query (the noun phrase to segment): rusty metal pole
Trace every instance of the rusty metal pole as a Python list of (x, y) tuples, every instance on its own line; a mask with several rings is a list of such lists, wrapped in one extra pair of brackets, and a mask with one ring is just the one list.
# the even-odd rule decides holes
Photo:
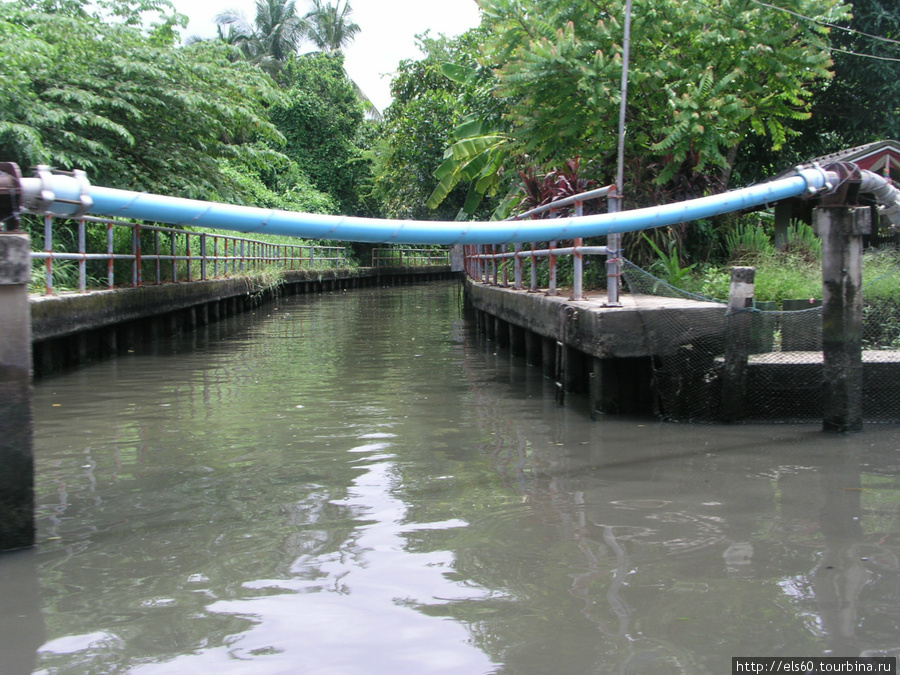
[(16, 165), (4, 163), (0, 165), (0, 229), (0, 257), (0, 383), (0, 551), (31, 546), (35, 543), (33, 427), (32, 404), (30, 310), (28, 299), (28, 288), (31, 278), (30, 238), (19, 230), (19, 197), (21, 193), (20, 174)]
[[(582, 237), (573, 239), (573, 292), (570, 300), (579, 301), (584, 299), (583, 286), (583, 255), (579, 249), (583, 243)], [(583, 216), (583, 202), (576, 199), (574, 217), (579, 217)]]
[(823, 315), (823, 430), (833, 432), (861, 431), (863, 426), (862, 401), (863, 376), (862, 353), (862, 235), (871, 232), (871, 212), (869, 207), (825, 206), (814, 209), (814, 221), (817, 232), (822, 239)]
[(557, 258), (553, 253), (553, 249), (556, 248), (556, 241), (551, 241), (547, 243), (550, 251), (548, 256), (549, 272), (548, 290), (546, 295), (553, 296), (557, 296)]
[(517, 290), (521, 290), (523, 281), (523, 268), (521, 256), (523, 247), (521, 243), (515, 243), (514, 246), (515, 253), (514, 264), (514, 288)]
[(114, 288), (114, 260), (113, 256), (114, 252), (114, 243), (113, 224), (109, 221), (106, 226), (107, 228), (107, 253), (108, 257), (107, 264), (107, 286), (110, 290)]
[(136, 287), (142, 286), (142, 268), (141, 245), (141, 226), (138, 222), (133, 229), (133, 253), (134, 257), (133, 266), (133, 275), (132, 285)]
[[(617, 174), (615, 190), (608, 200), (608, 212), (619, 212), (623, 211), (624, 173), (624, 160), (629, 63), (630, 57), (630, 40), (632, 5), (632, 0), (626, 0), (623, 31), (621, 80), (617, 159)], [(621, 263), (620, 259), (621, 241), (621, 234), (608, 235), (607, 242), (609, 253), (607, 263), (607, 299), (606, 306), (615, 307), (621, 306), (620, 298), (621, 284)]]

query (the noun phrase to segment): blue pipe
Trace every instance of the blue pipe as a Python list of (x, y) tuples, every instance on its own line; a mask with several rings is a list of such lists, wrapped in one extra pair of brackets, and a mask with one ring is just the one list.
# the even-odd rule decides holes
[(468, 222), (391, 220), (298, 213), (177, 198), (92, 186), (81, 171), (72, 175), (52, 174), (42, 167), (36, 178), (22, 178), (22, 204), (29, 211), (67, 217), (86, 215), (118, 217), (176, 225), (317, 239), (381, 243), (450, 245), (455, 244), (494, 244), (587, 238), (667, 226), (746, 209), (805, 194), (812, 195), (832, 187), (837, 175), (818, 168), (798, 169), (793, 176), (721, 194), (662, 206), (588, 216), (541, 220)]

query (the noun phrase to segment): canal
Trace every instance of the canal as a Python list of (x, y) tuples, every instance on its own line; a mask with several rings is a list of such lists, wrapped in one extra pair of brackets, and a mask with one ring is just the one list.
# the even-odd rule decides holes
[(0, 674), (216, 673), (265, 675), (691, 673), (697, 675), (730, 672), (732, 656), (898, 655), (900, 643), (900, 428), (870, 425), (862, 435), (824, 435), (817, 426), (691, 426), (628, 417), (590, 421), (586, 403), (574, 397), (558, 408), (549, 381), (475, 333), (463, 314), (459, 286), (448, 282), (285, 298), (247, 314), (35, 383), (38, 546), (0, 557)]

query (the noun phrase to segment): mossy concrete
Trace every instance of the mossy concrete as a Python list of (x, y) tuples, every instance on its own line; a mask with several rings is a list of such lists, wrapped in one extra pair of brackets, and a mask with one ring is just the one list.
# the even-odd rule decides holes
[[(466, 302), (476, 313), (476, 321), (486, 334), (502, 346), (511, 345), (512, 352), (523, 351), (529, 363), (540, 364), (544, 374), (556, 381), (558, 401), (563, 401), (567, 392), (588, 394), (592, 414), (661, 414), (677, 417), (684, 415), (683, 407), (698, 406), (698, 401), (685, 396), (675, 403), (678, 409), (662, 410), (655, 387), (653, 360), (662, 355), (670, 355), (683, 346), (701, 343), (714, 349), (724, 344), (725, 308), (718, 303), (643, 296), (636, 302), (634, 296), (622, 295), (621, 307), (605, 307), (606, 293), (589, 294), (581, 301), (480, 283), (469, 279), (466, 284)], [(691, 382), (687, 389), (698, 392), (709, 388), (705, 382)], [(702, 377), (704, 367), (694, 367), (690, 371), (696, 379)], [(704, 358), (705, 350), (691, 350), (692, 358)], [(516, 331), (525, 331), (524, 337), (517, 336)]]
[(603, 359), (648, 357), (663, 353), (675, 346), (706, 338), (714, 340), (723, 340), (725, 308), (719, 303), (641, 296), (639, 307), (632, 296), (622, 295), (622, 307), (604, 307), (605, 293), (590, 295), (583, 301), (574, 301), (562, 296), (555, 296), (481, 284), (468, 279), (466, 287), (467, 298), (473, 308), (549, 339), (556, 340), (587, 355)]

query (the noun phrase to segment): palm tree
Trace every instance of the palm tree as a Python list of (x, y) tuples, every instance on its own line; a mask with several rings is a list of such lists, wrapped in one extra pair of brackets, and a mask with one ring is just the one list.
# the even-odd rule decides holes
[(349, 4), (349, 0), (344, 0), (342, 8), (340, 0), (337, 0), (337, 4), (326, 3), (321, 0), (312, 0), (313, 8), (303, 17), (309, 24), (307, 37), (319, 50), (327, 52), (340, 51), (343, 47), (351, 42), (360, 31), (360, 26), (350, 20), (352, 9)]
[(261, 65), (267, 61), (284, 62), (291, 53), (296, 53), (309, 28), (308, 21), (298, 15), (295, 0), (257, 0), (255, 20), (251, 23), (240, 12), (233, 10), (225, 11), (215, 18), (222, 36), (226, 26), (228, 30), (227, 39), (241, 48), (242, 52), (252, 61)]
[[(318, 50), (330, 53), (340, 51), (355, 38), (361, 29), (359, 25), (350, 20), (352, 9), (349, 4), (349, 0), (344, 0), (342, 8), (340, 0), (334, 5), (318, 0), (312, 0), (313, 8), (303, 17), (308, 23), (307, 39), (315, 45)], [(358, 84), (351, 79), (353, 85), (359, 99), (365, 107), (368, 118), (377, 121), (381, 121), (381, 114)]]

